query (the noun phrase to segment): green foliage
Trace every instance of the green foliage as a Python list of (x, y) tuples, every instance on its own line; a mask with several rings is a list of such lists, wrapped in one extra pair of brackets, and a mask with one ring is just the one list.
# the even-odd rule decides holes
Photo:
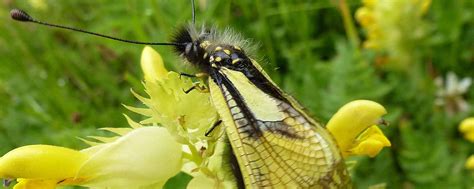
[(182, 172), (180, 172), (175, 176), (168, 180), (166, 184), (163, 187), (163, 189), (185, 189), (189, 181), (193, 178), (192, 176)]
[[(470, 0), (444, 1), (434, 0), (423, 19), (425, 36), (412, 44), (407, 44), (413, 51), (406, 55), (412, 61), (402, 69), (393, 69), (379, 65), (397, 63), (384, 61), (384, 54), (352, 45), (347, 38), (342, 16), (338, 9), (339, 1), (301, 1), (295, 0), (273, 1), (217, 1), (197, 0), (198, 23), (214, 24), (220, 28), (231, 27), (260, 45), (256, 53), (264, 67), (280, 86), (297, 99), (316, 117), (325, 122), (344, 104), (355, 99), (368, 99), (376, 101), (385, 106), (389, 112), (386, 118), (391, 124), (383, 129), (393, 144), (375, 158), (355, 158), (358, 162), (353, 171), (354, 181), (358, 188), (366, 188), (375, 184), (386, 183), (388, 188), (469, 188), (474, 186), (474, 175), (464, 168), (464, 162), (469, 155), (474, 153), (474, 145), (463, 139), (457, 130), (457, 126), (464, 118), (474, 115), (472, 110), (449, 115), (435, 104), (436, 94), (435, 77), (444, 76), (451, 70), (460, 77), (474, 77), (474, 3)], [(141, 46), (120, 43), (71, 32), (14, 22), (9, 19), (8, 10), (14, 7), (22, 7), (39, 19), (78, 27), (115, 36), (146, 41), (166, 41), (178, 26), (191, 20), (190, 1), (145, 0), (141, 1), (45, 1), (47, 9), (35, 8), (27, 1), (3, 1), (0, 11), (0, 96), (0, 152), (4, 153), (18, 146), (37, 143), (53, 144), (77, 148), (86, 146), (74, 138), (98, 134), (95, 128), (127, 126), (122, 114), (126, 111), (121, 104), (134, 105), (139, 103), (130, 93), (129, 88), (141, 91), (141, 75), (139, 65)], [(193, 72), (190, 68), (177, 63), (178, 58), (169, 47), (156, 47), (167, 63), (168, 68), (185, 72)], [(462, 97), (474, 107), (474, 91), (472, 86), (470, 91)], [(352, 13), (363, 4), (358, 1), (347, 1)], [(363, 42), (365, 30), (357, 25), (359, 35)], [(177, 179), (189, 180), (188, 175), (180, 175)]]

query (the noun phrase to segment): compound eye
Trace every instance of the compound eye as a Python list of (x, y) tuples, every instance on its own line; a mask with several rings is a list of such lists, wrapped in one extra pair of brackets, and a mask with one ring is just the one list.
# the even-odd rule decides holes
[(196, 53), (197, 55), (198, 49), (198, 44), (197, 43), (193, 43), (193, 49), (192, 49), (194, 53)]
[(187, 45), (186, 43), (185, 52), (186, 55), (190, 54), (191, 50), (195, 51), (194, 50), (194, 46), (196, 46), (192, 43), (188, 43)]

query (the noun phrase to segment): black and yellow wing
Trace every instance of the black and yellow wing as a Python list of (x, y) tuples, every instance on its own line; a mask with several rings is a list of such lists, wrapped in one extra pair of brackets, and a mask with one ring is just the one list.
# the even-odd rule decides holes
[(323, 127), (307, 116), (293, 99), (281, 92), (261, 69), (256, 62), (252, 61), (253, 66), (262, 74), (258, 77), (249, 77), (242, 72), (233, 70), (225, 67), (220, 67), (213, 72), (211, 76), (213, 80), (209, 82), (212, 100), (223, 120), (229, 140), (240, 167), (246, 187), (255, 188), (346, 188), (350, 186), (350, 180), (344, 163), (335, 142), (327, 131)]

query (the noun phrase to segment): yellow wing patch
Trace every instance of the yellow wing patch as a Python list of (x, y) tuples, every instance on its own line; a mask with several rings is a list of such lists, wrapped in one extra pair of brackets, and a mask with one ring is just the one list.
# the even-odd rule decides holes
[(247, 77), (240, 72), (235, 71), (225, 68), (221, 68), (222, 73), (228, 78), (237, 89), (246, 89), (244, 90), (239, 90), (239, 92), (243, 98), (248, 108), (256, 115), (257, 115), (259, 120), (266, 121), (281, 121), (284, 116), (284, 114), (280, 111), (276, 100), (267, 94), (264, 93), (253, 85), (247, 78)]

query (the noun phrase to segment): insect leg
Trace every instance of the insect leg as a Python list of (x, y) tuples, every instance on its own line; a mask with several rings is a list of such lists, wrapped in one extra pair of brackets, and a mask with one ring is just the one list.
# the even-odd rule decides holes
[(380, 118), (377, 122), (377, 125), (389, 126), (391, 124), (385, 120), (381, 118), (381, 120)]
[(6, 187), (10, 186), (13, 180), (11, 179), (3, 179), (3, 186)]
[(209, 89), (205, 86), (199, 84), (201, 83), (193, 83), (193, 86), (190, 88), (186, 90), (183, 89), (183, 92), (187, 94), (194, 90), (196, 90), (202, 93), (208, 93), (209, 91)]
[(221, 121), (220, 119), (216, 121), (208, 131), (206, 131), (205, 136), (208, 137), (211, 135), (211, 134), (215, 129), (216, 128), (222, 123), (222, 119)]
[(196, 76), (196, 75), (184, 73), (182, 72), (181, 71), (179, 77), (182, 78), (180, 77), (184, 76), (192, 78), (195, 78)]
[(189, 74), (181, 72), (180, 75), (180, 79), (183, 75), (184, 76), (192, 78), (205, 78), (209, 76), (209, 74), (205, 73)]

